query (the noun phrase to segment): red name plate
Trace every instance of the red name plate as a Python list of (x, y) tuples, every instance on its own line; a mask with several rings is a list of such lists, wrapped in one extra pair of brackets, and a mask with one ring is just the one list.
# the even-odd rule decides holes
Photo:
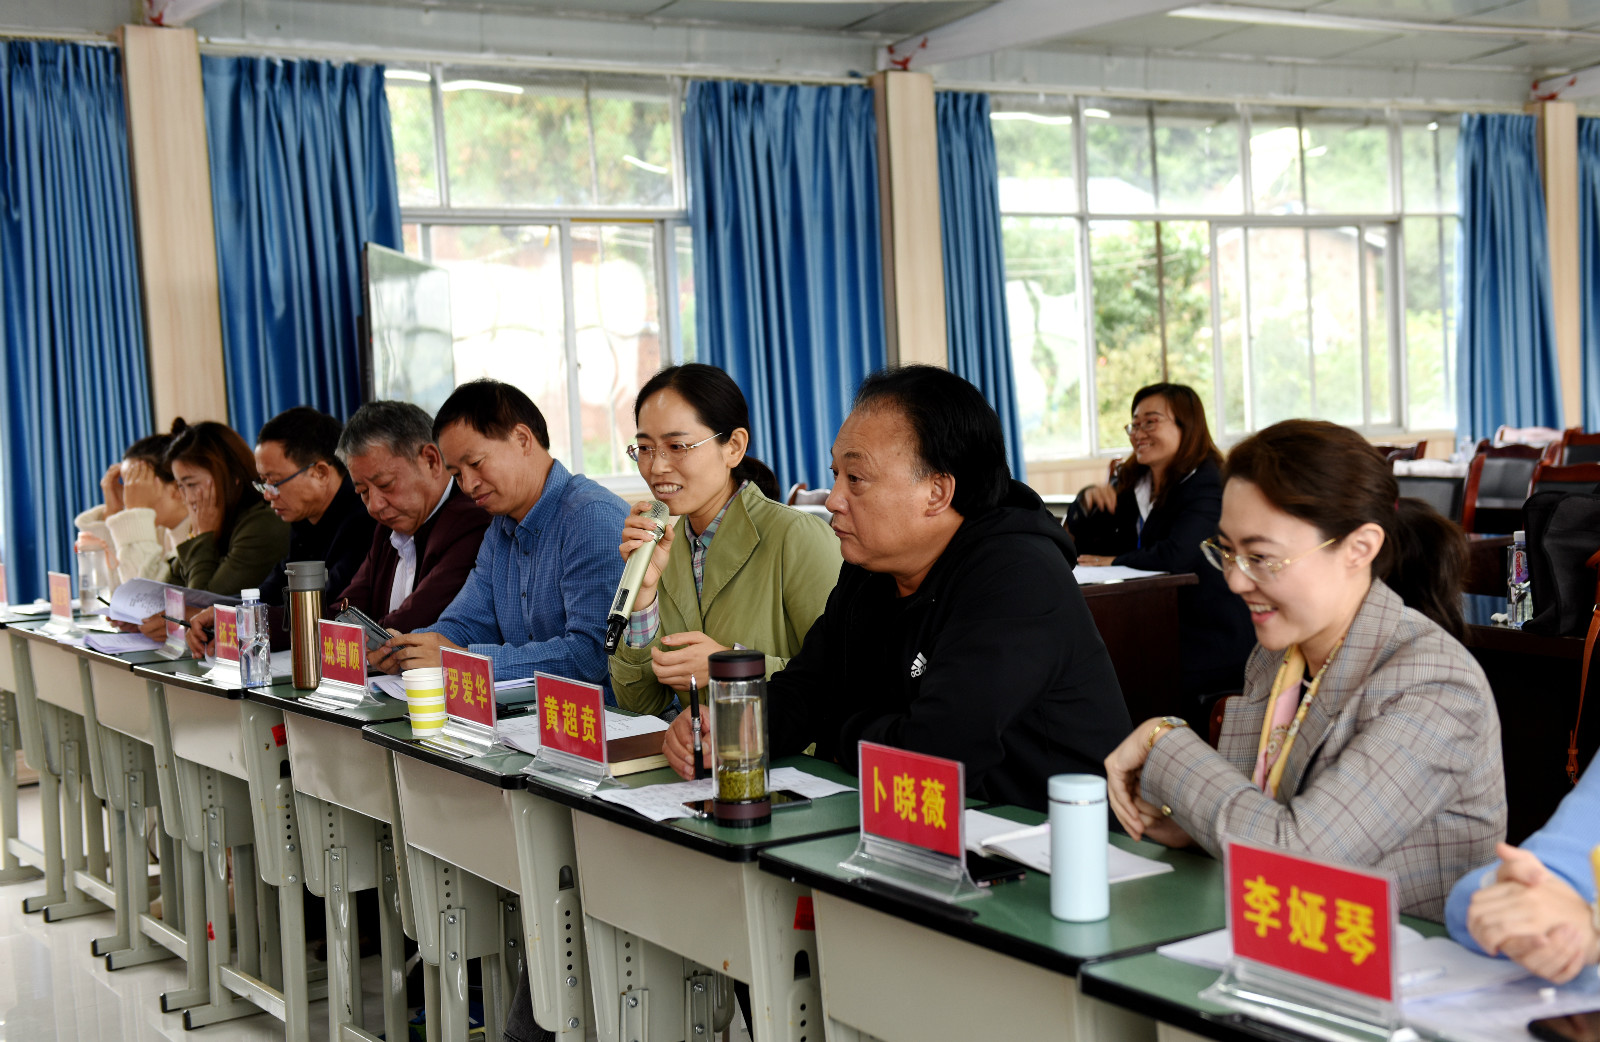
[(346, 683), (358, 687), (364, 687), (366, 680), (364, 631), (360, 625), (318, 620), (318, 633), (322, 656), (321, 674), (323, 680)]
[(960, 762), (863, 741), (859, 745), (861, 809), (862, 832), (956, 857), (963, 857), (959, 818), (963, 799)]
[(176, 620), (185, 620), (185, 601), (181, 591), (169, 589), (163, 591), (164, 598), (165, 634), (167, 642), (182, 644), (182, 627)]
[(484, 656), (441, 647), (441, 658), (446, 697), (446, 710), (448, 714), (473, 723), (493, 728), (496, 722), (496, 705), (492, 674), (492, 661)]
[(1325, 864), (1277, 851), (1235, 842), (1227, 846), (1229, 926), (1235, 955), (1387, 1002), (1395, 1000), (1394, 975), (1391, 962), (1392, 886), (1385, 876)]
[(67, 573), (47, 572), (51, 616), (70, 619), (73, 615), (71, 604), (71, 578)]
[(598, 686), (540, 674), (536, 676), (536, 693), (541, 715), (540, 740), (542, 745), (599, 763), (605, 763), (605, 729), (603, 695)]
[(237, 609), (230, 606), (216, 605), (215, 610), (214, 628), (215, 657), (220, 660), (237, 664), (240, 658), (237, 629)]

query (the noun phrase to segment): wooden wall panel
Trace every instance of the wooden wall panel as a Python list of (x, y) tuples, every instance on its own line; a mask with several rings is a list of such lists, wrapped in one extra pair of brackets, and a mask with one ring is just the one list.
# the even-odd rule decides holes
[(1528, 109), (1539, 117), (1539, 149), (1547, 212), (1547, 231), (1555, 330), (1565, 427), (1582, 426), (1581, 319), (1578, 174), (1577, 169), (1577, 115), (1574, 103), (1555, 101), (1532, 104)]
[(890, 362), (923, 362), (947, 368), (948, 359), (938, 173), (937, 126), (932, 77), (925, 73), (881, 72), (870, 78), (875, 91), (879, 153), (880, 199), (888, 355)]

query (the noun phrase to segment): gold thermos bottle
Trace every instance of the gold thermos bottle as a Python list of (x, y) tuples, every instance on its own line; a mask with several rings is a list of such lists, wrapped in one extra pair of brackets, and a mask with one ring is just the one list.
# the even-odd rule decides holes
[(323, 594), (327, 578), (326, 563), (321, 561), (303, 561), (287, 563), (287, 591), (292, 663), (292, 684), (298, 690), (315, 690), (321, 681), (321, 661), (318, 636), (318, 623), (321, 618)]

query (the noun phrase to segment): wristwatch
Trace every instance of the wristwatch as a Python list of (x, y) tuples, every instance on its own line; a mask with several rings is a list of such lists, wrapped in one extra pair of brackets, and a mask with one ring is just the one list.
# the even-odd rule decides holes
[(1167, 731), (1181, 727), (1189, 727), (1188, 723), (1180, 717), (1168, 715), (1161, 718), (1150, 731), (1147, 741), (1147, 751), (1152, 749), (1157, 739)]

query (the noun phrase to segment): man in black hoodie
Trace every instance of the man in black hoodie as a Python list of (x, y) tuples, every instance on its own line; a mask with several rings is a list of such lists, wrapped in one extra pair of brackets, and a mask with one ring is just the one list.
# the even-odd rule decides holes
[[(998, 417), (972, 385), (941, 368), (905, 365), (867, 378), (833, 446), (835, 484), (827, 504), (845, 563), (822, 616), (811, 629), (799, 653), (769, 683), (771, 750), (775, 756), (797, 753), (815, 741), (816, 755), (855, 770), (862, 739), (963, 761), (970, 796), (1043, 809), (1048, 777), (1058, 773), (1103, 773), (1103, 760), (1132, 727), (1111, 662), (1071, 571), (1077, 556), (1071, 540), (1031, 489), (1010, 479)], [(688, 713), (676, 719), (664, 748), (678, 773), (692, 777)]]

